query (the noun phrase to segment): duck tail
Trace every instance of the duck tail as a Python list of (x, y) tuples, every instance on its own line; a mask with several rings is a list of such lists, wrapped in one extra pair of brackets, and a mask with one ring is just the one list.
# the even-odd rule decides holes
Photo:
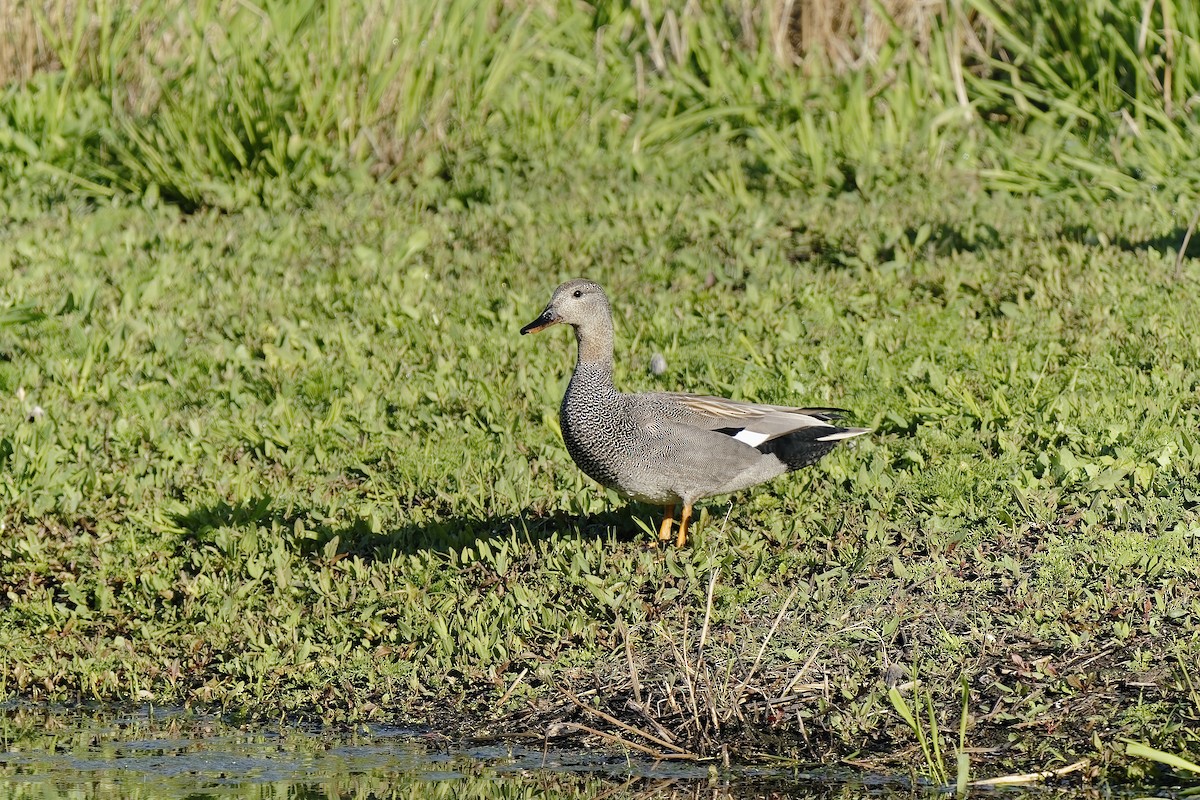
[(869, 429), (857, 428), (843, 428), (831, 425), (806, 427), (783, 436), (764, 442), (756, 448), (761, 452), (773, 454), (783, 462), (790, 472), (814, 464), (832, 450), (843, 440), (869, 433)]

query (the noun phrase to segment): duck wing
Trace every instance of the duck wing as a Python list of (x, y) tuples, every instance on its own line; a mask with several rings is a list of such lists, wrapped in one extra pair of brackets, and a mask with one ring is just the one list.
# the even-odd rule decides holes
[(869, 429), (840, 427), (833, 422), (849, 413), (843, 409), (828, 407), (803, 408), (752, 403), (724, 398), (682, 393), (653, 393), (641, 396), (651, 405), (660, 408), (664, 416), (685, 424), (725, 434), (752, 447), (759, 448), (766, 442), (803, 431), (803, 439), (814, 442), (834, 442), (867, 433)]

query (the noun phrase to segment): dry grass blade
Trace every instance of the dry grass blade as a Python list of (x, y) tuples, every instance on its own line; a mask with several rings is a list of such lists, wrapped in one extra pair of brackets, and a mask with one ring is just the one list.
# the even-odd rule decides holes
[(1182, 277), (1183, 262), (1193, 234), (1198, 224), (1200, 224), (1200, 206), (1198, 206), (1186, 230), (1181, 244), (1177, 252), (1174, 273), (1174, 280), (1178, 281)]
[(703, 652), (708, 636), (710, 629), (712, 615), (715, 586), (719, 575), (719, 569), (714, 569), (711, 575), (707, 591), (705, 614), (700, 638), (697, 649), (695, 673), (699, 673), (703, 660)]
[(582, 711), (618, 727), (627, 732), (662, 746), (675, 753), (677, 757), (688, 756), (697, 757), (688, 751), (653, 734), (625, 723), (606, 713), (585, 704), (575, 695), (563, 687), (561, 690), (568, 699)]
[(639, 706), (643, 704), (641, 687), (633, 655), (632, 640), (628, 628), (623, 621), (619, 625), (619, 633), (623, 635), (625, 652), (630, 675), (630, 679), (634, 702)]
[(626, 700), (626, 707), (636, 712), (644, 721), (653, 726), (661, 739), (674, 745), (674, 737), (654, 717), (644, 702), (640, 681), (633, 652), (632, 641), (627, 625), (622, 621), (618, 627), (619, 632), (623, 635), (626, 658), (630, 676), (630, 684), (633, 697)]
[(528, 672), (528, 668), (524, 668), (520, 672), (514, 679), (508, 688), (496, 704), (497, 707), (502, 708), (512, 694), (523, 681)]
[(969, 782), (969, 786), (998, 786), (1019, 785), (1040, 782), (1072, 773), (1085, 768), (1090, 764), (1090, 759), (1084, 759), (1058, 769), (1022, 774), (1013, 774), (986, 779), (982, 779)]
[(799, 591), (798, 587), (794, 588), (785, 601), (764, 638), (749, 671), (738, 686), (735, 695), (738, 699), (742, 697), (748, 684), (754, 677), (769, 644)]
[(689, 626), (689, 617), (685, 612), (683, 619), (680, 644), (677, 648), (674, 641), (668, 634), (668, 640), (677, 663), (680, 667), (687, 692), (687, 698), (693, 722), (697, 731), (702, 729), (697, 698), (695, 679), (687, 654), (688, 650), (687, 637)]
[(700, 760), (699, 756), (687, 752), (675, 753), (663, 753), (612, 733), (603, 731), (578, 723), (563, 722), (552, 725), (547, 731), (547, 739), (565, 730), (572, 730), (586, 733), (619, 745), (648, 755), (657, 760)]
[(801, 684), (793, 689), (800, 691), (793, 691), (762, 700), (744, 704), (742, 708), (747, 711), (755, 713), (767, 711), (806, 699), (812, 691), (817, 693), (825, 691), (827, 685), (822, 683)]

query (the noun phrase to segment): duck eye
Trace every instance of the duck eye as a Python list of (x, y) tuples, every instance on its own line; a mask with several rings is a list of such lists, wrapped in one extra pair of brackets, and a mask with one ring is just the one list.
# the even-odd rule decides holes
[(573, 297), (577, 298), (581, 298), (583, 294), (581, 290), (578, 289), (573, 292)]

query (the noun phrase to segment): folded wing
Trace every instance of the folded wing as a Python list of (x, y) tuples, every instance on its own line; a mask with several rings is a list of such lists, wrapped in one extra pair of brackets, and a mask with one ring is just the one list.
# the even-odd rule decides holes
[(681, 422), (725, 434), (752, 447), (768, 452), (775, 449), (763, 447), (767, 443), (785, 437), (816, 443), (832, 443), (867, 433), (869, 429), (841, 427), (832, 423), (849, 412), (842, 409), (826, 407), (803, 408), (758, 404), (728, 399), (681, 393), (658, 393), (652, 396), (677, 410), (673, 416)]

